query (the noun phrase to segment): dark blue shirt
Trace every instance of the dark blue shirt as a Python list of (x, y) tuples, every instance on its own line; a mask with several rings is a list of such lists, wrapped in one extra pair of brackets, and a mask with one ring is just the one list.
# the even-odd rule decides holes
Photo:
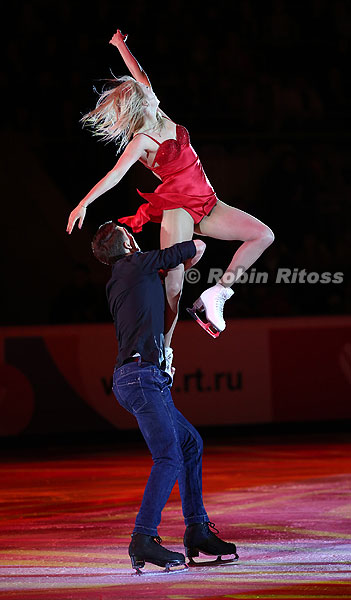
[(137, 353), (141, 355), (142, 360), (161, 366), (164, 356), (164, 317), (165, 305), (164, 290), (159, 274), (159, 269), (170, 269), (195, 256), (196, 248), (193, 240), (176, 244), (167, 249), (132, 253), (120, 259), (113, 265), (111, 278), (107, 284), (106, 291), (110, 309), (114, 321), (118, 343), (118, 353), (116, 367), (120, 367), (126, 359)]

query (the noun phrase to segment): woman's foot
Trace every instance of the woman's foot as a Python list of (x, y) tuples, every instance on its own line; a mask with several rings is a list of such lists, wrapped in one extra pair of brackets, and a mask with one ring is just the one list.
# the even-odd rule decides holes
[[(199, 299), (195, 301), (192, 309), (187, 309), (193, 318), (213, 337), (217, 337), (225, 329), (226, 324), (223, 318), (223, 309), (225, 301), (229, 299), (235, 292), (230, 288), (217, 283), (216, 285), (204, 291), (201, 295)], [(207, 323), (201, 320), (197, 314), (197, 311), (205, 311)]]

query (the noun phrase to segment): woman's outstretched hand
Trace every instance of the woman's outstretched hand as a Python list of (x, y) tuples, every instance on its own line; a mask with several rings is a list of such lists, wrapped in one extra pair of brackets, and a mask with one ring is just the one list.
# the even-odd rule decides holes
[(78, 205), (70, 214), (67, 227), (66, 230), (70, 235), (72, 231), (77, 220), (79, 219), (78, 228), (81, 229), (86, 213), (86, 207), (81, 205)]
[(114, 34), (109, 43), (113, 45), (118, 48), (118, 46), (126, 42), (128, 35), (129, 34), (122, 34), (120, 30), (118, 29), (116, 33)]

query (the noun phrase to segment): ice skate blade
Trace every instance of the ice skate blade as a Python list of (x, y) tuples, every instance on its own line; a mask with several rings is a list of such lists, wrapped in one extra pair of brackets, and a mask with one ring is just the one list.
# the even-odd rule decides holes
[[(168, 564), (165, 566), (165, 570), (163, 572), (169, 573), (172, 572), (176, 572), (186, 570), (188, 569), (188, 565), (185, 563), (179, 563), (175, 564), (171, 563), (172, 564)], [(182, 567), (180, 568), (170, 569), (172, 568), (170, 567)]]
[(187, 311), (192, 317), (212, 338), (217, 339), (221, 332), (211, 323), (209, 322), (206, 323), (200, 319), (196, 312), (197, 311), (192, 308), (186, 308)]
[(223, 565), (228, 565), (236, 563), (238, 559), (239, 558), (237, 554), (232, 558), (226, 559), (222, 559), (222, 557), (220, 556), (216, 556), (218, 557), (214, 560), (198, 562), (194, 561), (192, 557), (189, 558), (188, 566), (191, 568), (212, 567), (215, 567)]
[(131, 555), (130, 557), (132, 565), (133, 566), (131, 567), (135, 569), (135, 573), (132, 574), (134, 575), (141, 575), (144, 573), (140, 570), (145, 566), (145, 561), (141, 559), (136, 558), (134, 555)]
[(167, 563), (162, 571), (155, 571), (150, 572), (143, 571), (138, 567), (134, 566), (134, 567), (136, 571), (131, 575), (133, 576), (138, 575), (136, 576), (144, 575), (148, 576), (153, 575), (157, 575), (165, 573), (176, 573), (189, 570), (188, 569), (188, 564), (184, 563), (175, 563), (171, 562), (173, 563)]

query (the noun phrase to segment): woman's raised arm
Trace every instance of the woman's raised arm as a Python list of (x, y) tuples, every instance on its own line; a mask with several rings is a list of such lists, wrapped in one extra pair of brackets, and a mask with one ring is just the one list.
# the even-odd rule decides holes
[(128, 145), (113, 168), (94, 186), (77, 206), (70, 214), (66, 231), (70, 234), (78, 220), (78, 228), (81, 229), (86, 213), (87, 206), (103, 194), (118, 184), (121, 179), (130, 168), (141, 156), (145, 148), (145, 141), (144, 136), (136, 136)]
[(139, 82), (152, 87), (147, 75), (138, 62), (132, 54), (126, 44), (127, 34), (122, 34), (120, 30), (116, 30), (118, 31), (114, 34), (109, 43), (115, 46), (119, 51), (124, 61), (132, 76)]

